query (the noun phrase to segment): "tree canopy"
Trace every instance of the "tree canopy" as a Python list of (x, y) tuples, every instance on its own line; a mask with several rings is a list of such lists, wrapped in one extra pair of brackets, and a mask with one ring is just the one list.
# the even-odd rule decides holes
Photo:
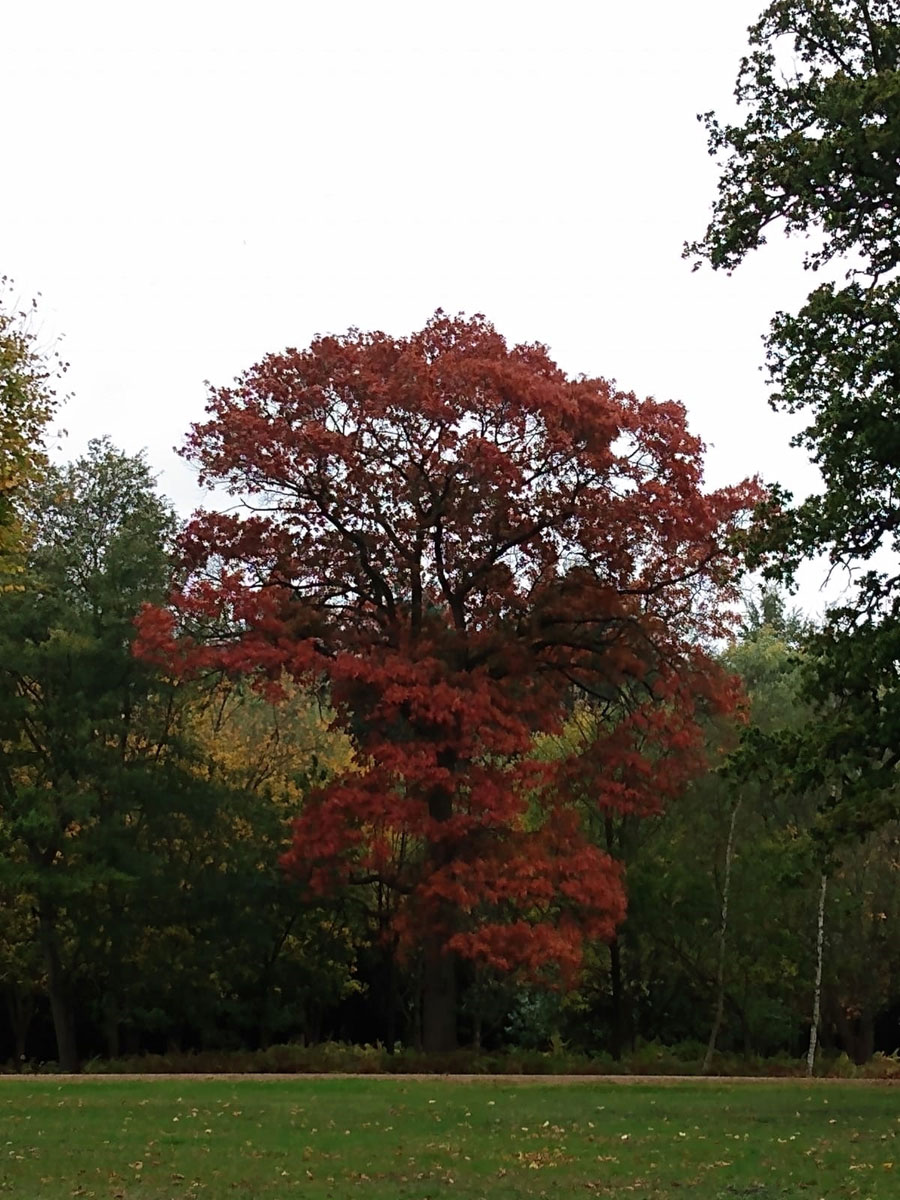
[(753, 483), (704, 492), (700, 442), (687, 431), (683, 407), (618, 392), (601, 379), (567, 378), (540, 345), (509, 346), (487, 321), (437, 315), (419, 332), (405, 339), (355, 331), (270, 357), (209, 398), (208, 420), (193, 427), (187, 450), (207, 482), (225, 486), (245, 503), (243, 513), (199, 513), (182, 539), (190, 575), (168, 610), (147, 610), (141, 625), (141, 651), (192, 672), (215, 670), (327, 680), (333, 704), (358, 747), (356, 768), (321, 791), (299, 816), (286, 866), (315, 891), (376, 880), (391, 891), (393, 927), (403, 943), (423, 948), (425, 960), (425, 1041), (432, 1049), (453, 1041), (455, 955), (508, 970), (576, 969), (583, 937), (610, 937), (624, 909), (618, 867), (587, 837), (562, 764), (535, 761), (533, 734), (559, 728), (577, 691), (594, 696), (606, 719), (595, 774), (598, 804), (651, 811), (665, 794), (679, 758), (696, 752), (698, 709), (734, 704), (735, 690), (705, 650), (721, 630), (735, 559), (728, 535), (759, 493)]
[(774, 408), (807, 414), (809, 422), (793, 441), (807, 450), (822, 474), (825, 489), (796, 503), (782, 490), (774, 495), (756, 557), (773, 573), (788, 577), (802, 557), (825, 552), (835, 566), (852, 571), (851, 598), (831, 611), (812, 656), (812, 690), (822, 703), (812, 746), (803, 764), (808, 777), (840, 774), (841, 804), (835, 806), (835, 832), (864, 828), (892, 813), (891, 789), (900, 741), (900, 700), (896, 680), (900, 594), (896, 557), (900, 544), (900, 495), (895, 484), (900, 460), (900, 132), (900, 7), (891, 0), (776, 0), (750, 29), (750, 51), (741, 63), (735, 94), (742, 116), (735, 124), (721, 124), (712, 113), (705, 116), (710, 152), (721, 160), (718, 195), (706, 234), (686, 251), (716, 268), (732, 269), (763, 244), (773, 225), (807, 238), (806, 267), (837, 275), (813, 289), (798, 313), (776, 313), (766, 342)]

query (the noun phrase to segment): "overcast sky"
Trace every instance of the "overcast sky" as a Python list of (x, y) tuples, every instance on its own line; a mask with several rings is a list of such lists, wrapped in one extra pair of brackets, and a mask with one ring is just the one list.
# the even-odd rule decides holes
[[(71, 397), (61, 417), (67, 458), (104, 432), (129, 453), (145, 448), (163, 489), (185, 514), (198, 502), (191, 471), (172, 451), (204, 405), (204, 379), (223, 384), (267, 353), (354, 325), (402, 335), (422, 326), (434, 309), (485, 313), (511, 341), (544, 341), (567, 372), (614, 377), (623, 389), (685, 401), (694, 430), (708, 443), (708, 480), (717, 486), (756, 472), (805, 494), (817, 478), (802, 454), (787, 447), (794, 422), (767, 409), (760, 338), (774, 309), (795, 307), (811, 285), (799, 267), (801, 247), (779, 240), (731, 277), (691, 269), (681, 258), (682, 242), (703, 232), (717, 177), (695, 114), (711, 108), (727, 113), (745, 32), (764, 0), (554, 0), (460, 0), (442, 6), (427, 0), (298, 0), (269, 2), (33, 0), (4, 6), (0, 80), (4, 103), (3, 186), (0, 190), (0, 272), (13, 276), (23, 297), (41, 292), (42, 338), (63, 337)], [(810, 574), (800, 598), (810, 611), (822, 606)]]

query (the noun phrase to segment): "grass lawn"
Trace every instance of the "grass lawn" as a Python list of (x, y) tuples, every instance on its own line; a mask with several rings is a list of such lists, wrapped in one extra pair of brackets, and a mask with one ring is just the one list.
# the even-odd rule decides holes
[(290, 1079), (108, 1079), (0, 1078), (0, 1195), (32, 1200), (90, 1197), (106, 1200), (271, 1200), (283, 1197), (396, 1200), (598, 1196), (634, 1200), (687, 1196), (695, 1200), (771, 1200), (776, 1197), (894, 1199), (900, 1195), (900, 1089), (882, 1085), (815, 1083), (533, 1083), (392, 1079), (297, 1078)]

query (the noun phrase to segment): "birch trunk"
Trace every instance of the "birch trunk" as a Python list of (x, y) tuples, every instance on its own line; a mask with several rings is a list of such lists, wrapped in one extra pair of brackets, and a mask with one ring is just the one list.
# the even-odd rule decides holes
[(727, 936), (731, 870), (732, 865), (736, 819), (741, 806), (741, 797), (739, 797), (732, 811), (726, 848), (722, 903), (720, 923), (716, 987), (717, 985), (715, 1015), (701, 1071), (705, 1075), (710, 1069), (724, 1014), (724, 995), (725, 961)]
[(827, 876), (823, 873), (821, 877), (821, 884), (819, 897), (817, 923), (817, 958), (813, 1010), (808, 1053), (807, 1058), (807, 1073), (809, 1077), (813, 1075), (820, 1018), (824, 936), (824, 920), (827, 880)]

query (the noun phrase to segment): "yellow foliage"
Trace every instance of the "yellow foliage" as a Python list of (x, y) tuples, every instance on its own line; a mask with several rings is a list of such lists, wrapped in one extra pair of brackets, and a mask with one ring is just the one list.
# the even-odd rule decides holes
[(332, 728), (331, 713), (314, 696), (287, 679), (281, 683), (282, 698), (274, 701), (240, 683), (222, 681), (190, 714), (190, 734), (206, 760), (200, 769), (225, 776), (230, 785), (251, 793), (265, 792), (289, 814), (296, 812), (307, 788), (353, 767), (354, 748), (345, 734)]
[(53, 377), (66, 369), (55, 354), (42, 355), (31, 325), (32, 310), (18, 311), (13, 300), (14, 290), (7, 277), (0, 277), (0, 577), (0, 591), (21, 590), (21, 585), (9, 577), (21, 574), (24, 534), (17, 505), (18, 495), (42, 471), (46, 461), (42, 447), (43, 434), (56, 408)]

